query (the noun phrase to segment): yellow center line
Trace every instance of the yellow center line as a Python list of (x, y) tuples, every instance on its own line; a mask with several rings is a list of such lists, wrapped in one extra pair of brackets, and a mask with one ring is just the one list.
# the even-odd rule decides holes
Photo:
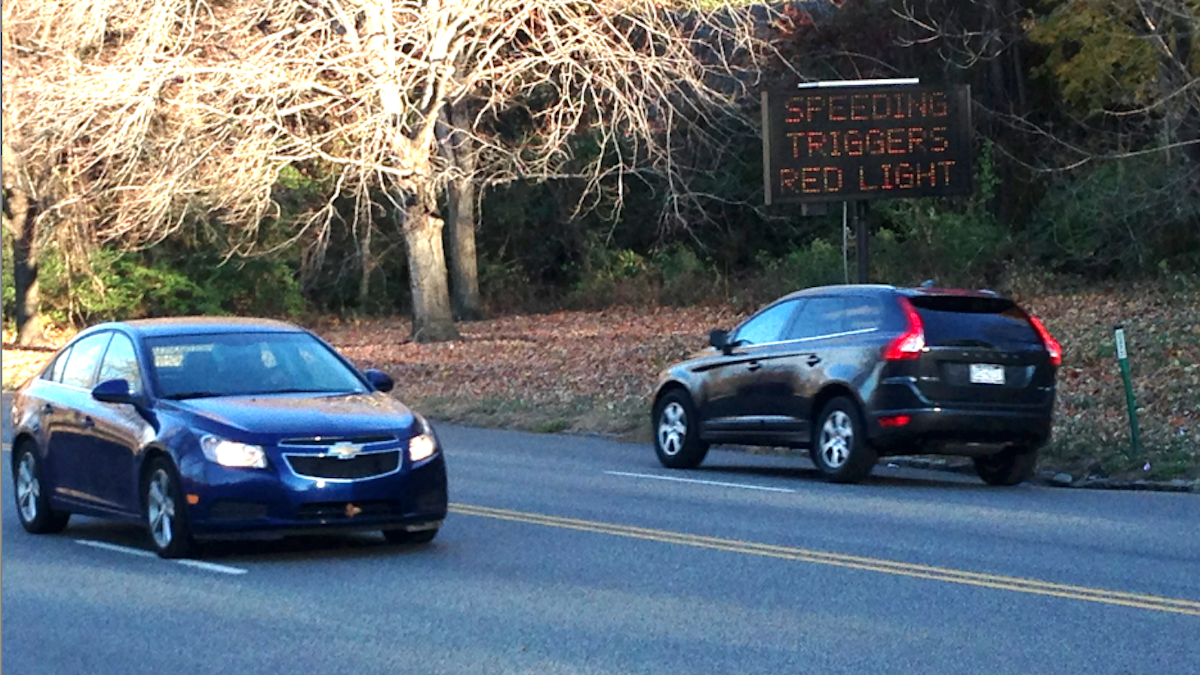
[(1049, 582), (1033, 579), (983, 573), (876, 558), (730, 539), (648, 528), (481, 506), (457, 503), (449, 505), (452, 513), (644, 540), (853, 569), (959, 584), (1121, 606), (1200, 617), (1200, 601), (1173, 598)]

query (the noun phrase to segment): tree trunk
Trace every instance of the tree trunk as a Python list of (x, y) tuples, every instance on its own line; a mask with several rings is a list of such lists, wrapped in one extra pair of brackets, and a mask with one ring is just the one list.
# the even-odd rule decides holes
[[(445, 233), (445, 250), (449, 267), (451, 300), (455, 318), (459, 320), (477, 320), (483, 317), (482, 301), (479, 288), (477, 254), (475, 237), (477, 185), (474, 176), (477, 159), (469, 139), (451, 131), (443, 141), (443, 146), (457, 168), (463, 173), (464, 177), (448, 185), (447, 189), (448, 227)], [(448, 111), (452, 129), (466, 128), (470, 121), (463, 113), (461, 107), (451, 107)]]
[(408, 253), (410, 284), (413, 306), (413, 339), (418, 342), (427, 342), (453, 340), (460, 338), (454, 323), (447, 281), (447, 270), (442, 238), (444, 223), (436, 212), (436, 196), (432, 188), (420, 187), (414, 204), (408, 207), (404, 230)]
[[(23, 228), (22, 236), (16, 237), (13, 242), (14, 276), (14, 284), (16, 304), (17, 344), (23, 346), (43, 345), (45, 340), (40, 309), (40, 298), (38, 277), (39, 269), (38, 261), (39, 253), (37, 240), (31, 222)], [(34, 217), (26, 216), (26, 219), (32, 221)]]
[(375, 262), (371, 251), (371, 247), (373, 226), (369, 219), (366, 219), (360, 241), (360, 248), (362, 264), (358, 304), (359, 311), (365, 312), (370, 298), (370, 278), (375, 266)]
[(21, 159), (6, 142), (3, 146), (3, 166), (4, 216), (5, 225), (13, 235), (13, 246), (14, 286), (16, 306), (17, 345), (30, 346), (45, 344), (44, 331), (40, 309), (40, 298), (38, 280), (39, 245), (36, 226), (39, 209)]
[(447, 188), (449, 225), (445, 234), (445, 249), (449, 264), (451, 299), (454, 315), (459, 320), (477, 320), (483, 317), (482, 305), (479, 287), (475, 233), (475, 204), (477, 189), (475, 182), (469, 178), (454, 182)]

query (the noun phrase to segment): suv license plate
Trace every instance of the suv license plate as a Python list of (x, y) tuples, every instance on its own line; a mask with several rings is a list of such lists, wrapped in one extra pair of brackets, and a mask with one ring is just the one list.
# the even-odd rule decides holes
[(972, 384), (1001, 385), (1005, 384), (1005, 371), (1003, 365), (987, 364), (971, 364), (969, 371), (969, 379)]

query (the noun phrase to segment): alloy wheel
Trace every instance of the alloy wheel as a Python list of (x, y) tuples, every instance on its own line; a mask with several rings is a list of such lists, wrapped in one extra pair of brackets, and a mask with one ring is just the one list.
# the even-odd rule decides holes
[(826, 419), (820, 432), (819, 447), (822, 460), (830, 469), (839, 469), (848, 461), (854, 440), (854, 431), (853, 424), (848, 414), (841, 410), (834, 410)]
[(22, 518), (27, 523), (35, 521), (38, 515), (38, 500), (40, 496), (40, 483), (35, 472), (34, 459), (33, 454), (26, 452), (19, 463), (16, 487), (18, 504)]
[(658, 429), (658, 441), (663, 453), (669, 456), (674, 456), (680, 453), (683, 449), (687, 433), (687, 422), (686, 413), (682, 405), (675, 401), (671, 401), (663, 409), (660, 415)]
[(161, 549), (166, 549), (172, 543), (174, 536), (175, 503), (171, 491), (171, 480), (166, 471), (159, 469), (152, 474), (149, 482), (147, 492), (147, 517), (151, 534), (157, 546)]

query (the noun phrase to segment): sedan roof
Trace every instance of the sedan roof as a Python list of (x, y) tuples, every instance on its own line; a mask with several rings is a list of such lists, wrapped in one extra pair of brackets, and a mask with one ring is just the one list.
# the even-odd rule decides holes
[(235, 332), (276, 333), (285, 333), (304, 332), (301, 328), (286, 322), (268, 319), (227, 316), (190, 316), (183, 317), (134, 320), (112, 324), (108, 326), (122, 326), (145, 337), (156, 337), (195, 334), (214, 334)]

